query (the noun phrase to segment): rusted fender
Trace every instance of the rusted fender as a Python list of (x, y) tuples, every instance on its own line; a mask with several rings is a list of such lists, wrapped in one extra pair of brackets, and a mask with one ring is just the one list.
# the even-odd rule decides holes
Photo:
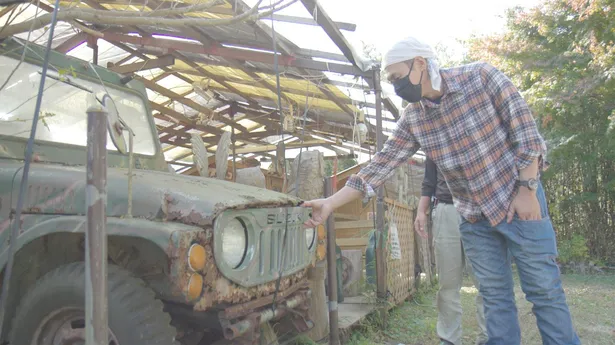
[[(152, 242), (162, 249), (165, 252), (167, 252), (173, 232), (189, 232), (202, 233), (203, 229), (193, 226), (186, 225), (178, 223), (170, 223), (154, 222), (143, 219), (124, 219), (112, 217), (107, 219), (107, 234), (110, 236), (117, 235), (135, 237)], [(30, 215), (25, 215), (23, 218), (23, 228), (29, 229), (18, 236), (16, 245), (18, 250), (35, 239), (53, 233), (84, 233), (86, 228), (87, 220), (85, 216)], [(0, 254), (0, 268), (5, 266), (7, 259), (6, 246)]]

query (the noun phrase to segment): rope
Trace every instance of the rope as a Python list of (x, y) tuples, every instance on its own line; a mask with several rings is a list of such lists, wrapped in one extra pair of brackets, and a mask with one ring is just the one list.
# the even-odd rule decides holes
[(4, 328), (4, 319), (6, 308), (6, 304), (9, 293), (9, 289), (14, 261), (14, 255), (21, 222), (21, 212), (23, 207), (27, 186), (30, 168), (30, 164), (32, 160), (34, 141), (36, 134), (37, 125), (39, 118), (46, 77), (49, 64), (49, 57), (55, 28), (57, 21), (57, 16), (60, 0), (56, 0), (49, 30), (49, 39), (48, 39), (43, 62), (41, 77), (32, 123), (31, 132), (26, 146), (25, 159), (20, 187), (14, 221), (9, 236), (8, 260), (3, 281), (2, 291), (0, 297), (0, 330)]

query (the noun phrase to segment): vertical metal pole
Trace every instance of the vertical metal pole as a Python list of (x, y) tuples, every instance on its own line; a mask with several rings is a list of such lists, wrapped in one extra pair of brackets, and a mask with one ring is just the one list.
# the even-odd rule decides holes
[(134, 158), (134, 133), (131, 128), (125, 128), (128, 132), (129, 136), (129, 156), (128, 179), (128, 198), (127, 213), (126, 218), (132, 218), (133, 200), (133, 180)]
[[(381, 185), (377, 190), (376, 221), (376, 237), (377, 241), (376, 250), (377, 295), (378, 299), (382, 302), (386, 301), (387, 293), (387, 272), (384, 230), (384, 185)], [(375, 98), (376, 114), (376, 125), (377, 151), (382, 150), (384, 142), (383, 140), (382, 117), (382, 107), (380, 73), (380, 66), (373, 68), (373, 78)], [(382, 308), (380, 312), (383, 324), (386, 325), (386, 308)]]
[(107, 178), (107, 153), (106, 149), (107, 135), (107, 114), (102, 106), (92, 103), (87, 112), (87, 126), (88, 130), (87, 149), (86, 201), (87, 211), (86, 246), (86, 301), (85, 305), (86, 317), (86, 345), (108, 345), (108, 314), (107, 291), (107, 249), (106, 226)]
[(97, 42), (97, 38), (93, 36), (88, 36), (87, 42), (87, 46), (91, 48), (93, 53), (93, 58), (92, 60), (94, 65), (98, 65), (98, 59), (99, 51)]
[[(232, 129), (231, 138), (232, 146), (232, 150), (233, 160), (232, 164), (233, 174), (233, 182), (237, 181), (236, 180), (236, 146), (235, 131), (235, 127), (233, 124)], [(233, 102), (230, 107), (230, 112), (229, 114), (234, 124), (234, 119), (236, 112), (236, 106)]]
[[(328, 280), (329, 312), (329, 323), (330, 327), (329, 340), (330, 345), (340, 345), (338, 318), (338, 295), (337, 278), (336, 245), (335, 222), (334, 214), (331, 214), (326, 221), (327, 237), (327, 258)], [(333, 181), (331, 177), (325, 177), (325, 194), (327, 198), (333, 194)]]
[(95, 43), (92, 49), (93, 49), (93, 63), (94, 65), (98, 65), (98, 47), (97, 43)]

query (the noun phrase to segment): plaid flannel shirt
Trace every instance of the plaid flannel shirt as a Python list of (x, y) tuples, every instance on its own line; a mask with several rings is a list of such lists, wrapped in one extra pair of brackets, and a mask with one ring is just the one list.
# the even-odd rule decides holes
[(426, 99), (407, 106), (392, 135), (386, 142), (382, 150), (373, 157), (372, 162), (350, 178), (346, 185), (361, 191), (368, 198), (376, 194), (374, 190), (382, 184), (400, 164), (405, 163), (420, 148), (434, 161), (443, 174), (453, 195), (456, 208), (464, 218), (473, 223), (485, 217), (494, 226), (504, 220), (513, 198), (519, 171), (546, 154), (546, 145), (538, 130), (529, 108), (517, 89), (503, 73), (487, 63), (475, 63), (440, 71), (443, 81), (443, 95), (438, 104)]

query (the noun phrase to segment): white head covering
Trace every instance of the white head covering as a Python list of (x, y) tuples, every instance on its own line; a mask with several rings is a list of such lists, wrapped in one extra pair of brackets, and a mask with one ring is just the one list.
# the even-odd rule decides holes
[(435, 52), (429, 45), (413, 37), (408, 37), (394, 44), (384, 56), (384, 69), (393, 64), (410, 60), (416, 57), (422, 57), (427, 60), (428, 70), (432, 87), (435, 90), (440, 91), (441, 83), (440, 69)]

